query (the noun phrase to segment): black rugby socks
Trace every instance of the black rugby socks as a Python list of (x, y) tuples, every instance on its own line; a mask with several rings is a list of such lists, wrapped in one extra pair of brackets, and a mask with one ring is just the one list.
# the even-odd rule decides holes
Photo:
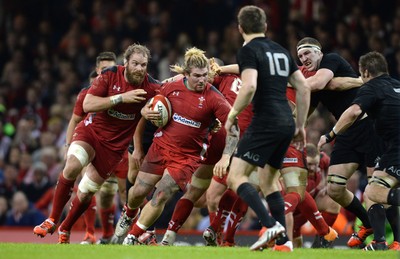
[(354, 196), (352, 201), (349, 205), (345, 207), (345, 209), (355, 214), (362, 222), (364, 227), (369, 228), (371, 228), (371, 225), (369, 221), (368, 215), (365, 209), (362, 205), (358, 198), (355, 196)]
[(275, 224), (275, 220), (270, 216), (267, 209), (262, 202), (257, 191), (256, 190), (250, 183), (242, 183), (237, 189), (237, 193), (239, 197), (243, 199), (253, 210), (257, 215), (263, 226), (270, 227), (271, 227)]
[(387, 200), (389, 205), (400, 206), (400, 189), (398, 188), (392, 188), (389, 192)]
[(374, 232), (374, 240), (379, 243), (380, 242), (384, 242), (386, 241), (385, 234), (385, 224), (386, 218), (384, 206), (380, 204), (374, 204), (369, 208), (368, 213), (369, 218)]

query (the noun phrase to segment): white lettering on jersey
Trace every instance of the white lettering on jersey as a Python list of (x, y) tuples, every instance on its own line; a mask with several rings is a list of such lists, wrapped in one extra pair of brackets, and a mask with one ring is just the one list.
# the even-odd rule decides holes
[(196, 128), (200, 128), (201, 124), (201, 122), (197, 122), (193, 120), (188, 119), (182, 116), (175, 113), (173, 115), (173, 120), (177, 122), (178, 123), (188, 126)]

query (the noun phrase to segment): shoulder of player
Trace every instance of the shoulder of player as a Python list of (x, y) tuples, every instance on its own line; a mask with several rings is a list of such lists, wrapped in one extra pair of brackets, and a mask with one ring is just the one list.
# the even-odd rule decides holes
[(79, 91), (79, 94), (84, 93), (84, 94), (88, 91), (91, 86), (92, 85), (88, 85), (84, 87)]
[(322, 59), (325, 60), (323, 59), (328, 60), (343, 60), (345, 59), (338, 54), (334, 52), (332, 52), (330, 53), (324, 54)]
[(223, 96), (221, 92), (218, 89), (218, 88), (213, 85), (209, 84), (208, 83), (206, 91), (207, 95), (216, 95), (220, 96), (219, 95)]
[(383, 74), (383, 75), (377, 77), (370, 81), (372, 81), (381, 82), (387, 84), (388, 84), (396, 88), (400, 87), (400, 80), (394, 78), (387, 74)]
[(120, 69), (124, 67), (120, 66), (116, 65), (117, 66), (111, 66), (106, 68), (101, 71), (101, 74), (114, 73), (114, 74), (117, 73), (119, 68), (120, 68)]
[(147, 74), (147, 76), (149, 83), (153, 84), (162, 85), (161, 81), (158, 80), (152, 77), (151, 75)]
[(397, 88), (400, 88), (400, 81), (388, 75), (382, 75), (377, 77), (376, 77), (367, 82), (368, 83), (363, 84), (362, 88), (368, 87), (376, 89), (384, 89), (385, 85), (386, 86)]
[(162, 82), (161, 88), (161, 92), (166, 96), (170, 93), (178, 91), (181, 91), (187, 88), (183, 86), (182, 80), (177, 80), (179, 81), (174, 81), (163, 83)]
[(87, 96), (86, 95), (90, 87), (90, 86), (91, 85), (87, 86), (81, 89), (79, 93), (78, 94), (78, 98), (83, 96)]
[[(109, 80), (118, 80), (115, 78), (119, 78), (124, 76), (123, 73), (125, 69), (125, 67), (120, 65), (115, 65), (117, 66), (106, 67), (108, 68), (103, 69), (101, 73), (93, 82), (94, 83), (104, 80), (108, 81)], [(100, 80), (101, 79), (103, 80)]]

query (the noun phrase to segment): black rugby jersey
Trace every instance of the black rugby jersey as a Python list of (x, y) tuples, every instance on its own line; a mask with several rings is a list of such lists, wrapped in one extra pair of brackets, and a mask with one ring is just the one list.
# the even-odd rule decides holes
[[(315, 92), (311, 93), (311, 107), (317, 107), (320, 101), (334, 116), (338, 120), (343, 112), (349, 107), (357, 94), (359, 88), (353, 88), (348, 90), (342, 91), (322, 90)], [(331, 53), (327, 54), (324, 54), (320, 64), (319, 69), (324, 68), (328, 69), (332, 71), (335, 77), (358, 77), (356, 73), (348, 62), (336, 53)]]
[(299, 69), (287, 50), (275, 42), (265, 37), (259, 37), (253, 39), (239, 50), (237, 57), (240, 72), (248, 68), (254, 69), (258, 70), (257, 87), (253, 100), (253, 105), (254, 117), (270, 121), (278, 122), (282, 125), (293, 125), (294, 122), (290, 108), (287, 101), (286, 90), (289, 76)]
[(393, 78), (388, 75), (382, 75), (375, 78), (364, 84), (360, 89), (358, 94), (353, 103), (360, 105), (361, 109), (368, 114), (368, 116), (375, 120), (375, 128), (377, 132), (385, 141), (400, 144), (400, 81)]

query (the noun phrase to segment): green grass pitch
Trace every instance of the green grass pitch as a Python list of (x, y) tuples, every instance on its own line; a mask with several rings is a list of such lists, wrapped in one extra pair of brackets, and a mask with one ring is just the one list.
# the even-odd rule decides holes
[(267, 259), (284, 259), (288, 258), (299, 259), (327, 259), (331, 258), (338, 259), (364, 259), (368, 258), (381, 259), (400, 259), (400, 252), (392, 251), (369, 251), (342, 249), (295, 249), (292, 253), (274, 252), (269, 250), (265, 250), (261, 252), (253, 252), (245, 247), (224, 248), (218, 247), (205, 247), (193, 246), (181, 247), (175, 246), (171, 247), (155, 246), (133, 246), (111, 245), (86, 245), (72, 244), (68, 245), (48, 244), (12, 243), (0, 243), (0, 258), (8, 259), (19, 258), (17, 259), (48, 258), (61, 259), (65, 258), (72, 259), (77, 259), (81, 258), (88, 259), (94, 258), (99, 259), (105, 258), (110, 259), (138, 259), (142, 258), (151, 259), (230, 259), (254, 259), (258, 258)]

